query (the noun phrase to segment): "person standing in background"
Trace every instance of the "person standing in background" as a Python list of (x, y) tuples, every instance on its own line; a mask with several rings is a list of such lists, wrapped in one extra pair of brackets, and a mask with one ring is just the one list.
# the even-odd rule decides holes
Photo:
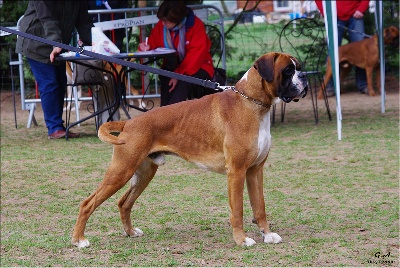
[[(67, 81), (66, 74), (66, 66), (64, 61), (58, 62), (54, 60), (57, 55), (61, 53), (62, 49), (44, 43), (20, 36), (17, 38), (16, 53), (20, 53), (26, 57), (38, 85), (45, 122), (48, 129), (48, 139), (57, 139), (65, 137), (66, 131), (62, 117), (66, 85)], [(29, 1), (28, 6), (20, 23), (19, 31), (37, 36), (53, 41), (65, 44), (69, 44), (74, 30), (77, 29), (80, 37), (84, 45), (91, 45), (91, 29), (93, 25), (92, 21), (88, 13), (87, 1), (36, 1)], [(74, 138), (79, 137), (78, 133), (69, 132), (67, 137)]]
[[(350, 1), (335, 1), (337, 9), (338, 37), (338, 43), (340, 47), (345, 29), (348, 29), (348, 32), (351, 43), (352, 42), (363, 40), (365, 36), (364, 23), (364, 13), (368, 10), (369, 6), (369, 1), (361, 0), (354, 0)], [(357, 87), (360, 93), (364, 94), (368, 94), (366, 75), (365, 70), (360, 68), (356, 67), (356, 81)], [(335, 95), (335, 91), (333, 87), (333, 80), (331, 79), (326, 87), (326, 92), (328, 97)], [(323, 15), (323, 5), (321, 0), (316, 0), (315, 2), (321, 14)], [(353, 53), (357, 53), (356, 51)]]

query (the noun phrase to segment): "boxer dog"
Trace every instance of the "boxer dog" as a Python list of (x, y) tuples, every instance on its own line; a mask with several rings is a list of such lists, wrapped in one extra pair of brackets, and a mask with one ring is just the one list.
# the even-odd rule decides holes
[[(295, 58), (287, 54), (271, 52), (261, 56), (236, 84), (236, 86), (222, 92), (205, 96), (201, 98), (158, 108), (126, 121), (107, 122), (100, 127), (98, 134), (101, 140), (114, 145), (112, 160), (102, 182), (94, 193), (81, 203), (79, 213), (71, 242), (78, 247), (89, 247), (89, 242), (83, 235), (89, 217), (97, 207), (119, 190), (131, 179), (130, 187), (118, 203), (122, 223), (126, 235), (132, 237), (142, 236), (143, 232), (138, 228), (133, 227), (130, 216), (132, 207), (136, 200), (148, 185), (157, 171), (157, 167), (165, 163), (165, 154), (173, 154), (209, 170), (227, 175), (230, 212), (230, 222), (233, 229), (233, 238), (237, 245), (251, 246), (257, 243), (243, 231), (243, 201), (244, 183), (246, 182), (254, 219), (260, 230), (264, 243), (278, 243), (283, 241), (278, 234), (270, 231), (266, 216), (263, 189), (263, 168), (271, 146), (270, 123), (270, 107), (281, 100), (286, 102), (297, 101), (308, 93), (306, 76), (300, 70), (300, 64)], [(111, 135), (115, 132), (119, 132), (118, 136)]]
[[(378, 38), (377, 33), (374, 36), (357, 42), (351, 42), (338, 48), (339, 56), (340, 80), (344, 79), (350, 71), (353, 65), (366, 70), (366, 73), (368, 89), (368, 95), (372, 96), (376, 96), (373, 86), (373, 72), (375, 69), (376, 75), (376, 81), (379, 92), (381, 92), (380, 77)], [(385, 45), (389, 44), (398, 47), (399, 43), (399, 30), (396, 26), (391, 26), (384, 29), (383, 37)], [(329, 56), (326, 65), (326, 71), (324, 79), (324, 84), (325, 86), (332, 77), (332, 72), (330, 58)], [(325, 90), (324, 86), (319, 89), (318, 99), (323, 99), (323, 90)]]

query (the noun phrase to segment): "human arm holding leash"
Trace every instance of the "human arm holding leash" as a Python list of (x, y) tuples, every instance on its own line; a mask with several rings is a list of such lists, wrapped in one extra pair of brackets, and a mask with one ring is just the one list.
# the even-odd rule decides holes
[[(86, 44), (91, 45), (91, 28), (93, 25), (90, 19), (87, 15), (87, 6), (83, 4), (79, 4), (79, 9), (74, 10), (76, 17), (76, 21), (70, 20), (69, 18), (74, 15), (66, 11), (71, 8), (67, 5), (60, 7), (58, 1), (30, 1), (27, 10), (29, 14), (24, 14), (33, 22), (28, 25), (21, 25), (23, 31), (45, 38), (52, 41), (68, 44), (71, 39), (71, 34), (74, 28), (78, 29), (80, 35), (80, 39)], [(47, 56), (50, 62), (54, 62), (54, 58), (61, 53), (62, 49), (57, 47), (53, 47), (33, 40), (25, 40), (25, 42), (32, 43), (32, 45), (26, 46), (34, 48), (27, 54), (37, 54), (42, 57)], [(60, 16), (60, 13), (55, 11), (60, 9), (65, 10), (65, 13)], [(66, 31), (63, 29), (71, 29), (71, 32)]]

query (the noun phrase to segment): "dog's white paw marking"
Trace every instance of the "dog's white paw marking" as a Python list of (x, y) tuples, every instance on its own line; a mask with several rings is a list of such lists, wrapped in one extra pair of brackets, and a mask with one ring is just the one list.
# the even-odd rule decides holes
[(135, 233), (134, 237), (139, 237), (144, 235), (143, 231), (138, 228), (134, 228)]
[(79, 248), (84, 248), (90, 246), (90, 244), (88, 240), (87, 239), (81, 240), (80, 240), (76, 243), (73, 244)]
[(267, 234), (262, 233), (263, 239), (265, 244), (266, 243), (278, 243), (282, 242), (282, 238), (276, 233), (275, 233), (269, 232), (271, 233), (265, 233)]
[(252, 246), (256, 244), (256, 243), (252, 238), (246, 237), (244, 242), (243, 245), (244, 246)]
[(138, 228), (134, 228), (134, 233), (133, 235), (129, 235), (126, 231), (124, 231), (124, 235), (126, 236), (133, 237), (139, 237), (144, 235), (143, 231), (142, 231)]

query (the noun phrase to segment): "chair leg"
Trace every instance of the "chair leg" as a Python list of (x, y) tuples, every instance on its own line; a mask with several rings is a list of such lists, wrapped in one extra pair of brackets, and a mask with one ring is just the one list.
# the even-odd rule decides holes
[(285, 114), (286, 104), (285, 102), (281, 102), (281, 120), (282, 124), (284, 122), (284, 118)]
[(317, 90), (316, 89), (316, 77), (314, 76), (311, 78), (309, 75), (308, 77), (307, 75), (310, 92), (312, 103), (314, 113), (315, 123), (317, 126), (318, 124), (318, 105), (317, 101), (318, 101), (316, 94)]
[[(70, 96), (68, 96), (68, 90), (66, 90), (65, 93), (65, 99), (66, 97), (65, 106), (65, 117), (66, 117), (65, 121), (66, 127), (68, 127), (70, 123), (71, 111), (71, 104), (73, 95), (73, 93), (72, 91)], [(68, 105), (69, 103), (70, 105)], [(68, 85), (67, 86), (68, 88)]]

